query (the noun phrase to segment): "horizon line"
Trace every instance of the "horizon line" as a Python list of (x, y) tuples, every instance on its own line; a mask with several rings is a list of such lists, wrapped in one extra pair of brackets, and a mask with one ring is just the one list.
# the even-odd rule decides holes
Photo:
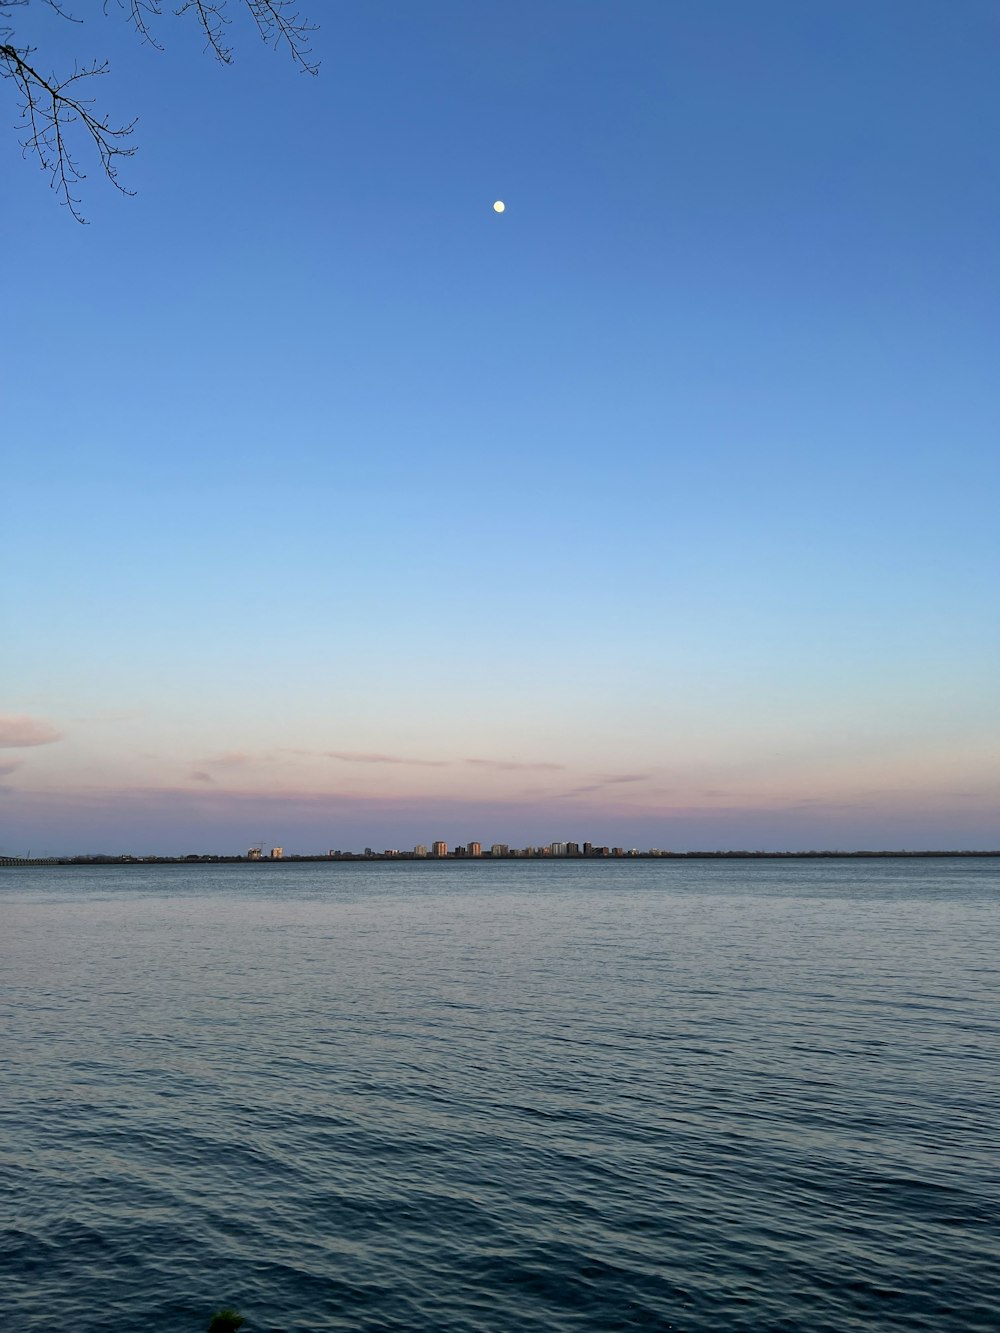
[(6, 868), (43, 865), (230, 864), (274, 865), (279, 863), (370, 862), (374, 861), (479, 863), (497, 861), (592, 861), (714, 859), (761, 859), (912, 858), (1000, 858), (1000, 849), (807, 849), (785, 850), (707, 849), (685, 851), (620, 849), (552, 854), (548, 851), (528, 850), (475, 854), (449, 852), (438, 854), (396, 850), (351, 852), (341, 851), (322, 853), (287, 853), (276, 847), (277, 855), (256, 855), (233, 853), (190, 853), (182, 855), (112, 853), (76, 853), (51, 856), (0, 856), (0, 866)]

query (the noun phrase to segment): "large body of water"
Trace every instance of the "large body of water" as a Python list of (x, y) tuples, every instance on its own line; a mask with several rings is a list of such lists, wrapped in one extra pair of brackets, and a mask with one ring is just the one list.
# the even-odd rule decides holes
[(911, 861), (357, 864), (1, 869), (0, 1325), (6, 1331), (201, 1333), (213, 1307), (237, 1305), (252, 1329), (378, 1333), (566, 1333), (639, 1329), (702, 1333), (995, 1332), (998, 1326), (1000, 861)]

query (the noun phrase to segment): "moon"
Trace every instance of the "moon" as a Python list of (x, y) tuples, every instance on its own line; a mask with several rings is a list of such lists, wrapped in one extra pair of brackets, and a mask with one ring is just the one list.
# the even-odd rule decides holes
[(502, 200), (498, 200), (493, 203), (493, 210), (499, 214), (505, 212), (505, 205)]

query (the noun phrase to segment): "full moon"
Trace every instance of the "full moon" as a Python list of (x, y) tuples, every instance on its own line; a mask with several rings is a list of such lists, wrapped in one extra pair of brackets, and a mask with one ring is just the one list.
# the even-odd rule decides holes
[(498, 200), (493, 203), (493, 210), (497, 213), (503, 213), (505, 209), (505, 205), (503, 201)]

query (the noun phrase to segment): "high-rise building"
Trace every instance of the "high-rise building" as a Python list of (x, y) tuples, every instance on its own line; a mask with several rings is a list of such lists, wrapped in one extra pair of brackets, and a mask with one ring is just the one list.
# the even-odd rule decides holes
[(414, 847), (413, 855), (418, 858), (422, 858), (426, 857), (428, 853), (426, 845), (419, 844)]
[(553, 842), (550, 846), (550, 855), (554, 856), (565, 856), (567, 852), (567, 844), (564, 842)]
[(509, 849), (508, 844), (492, 844), (490, 850), (491, 856), (500, 857), (508, 855)]
[(448, 853), (448, 846), (446, 842), (442, 841), (435, 841), (432, 845), (432, 855), (436, 857), (446, 857)]
[(574, 842), (567, 842), (566, 847), (566, 856), (576, 856), (580, 855), (580, 848), (578, 843)]
[(279, 846), (271, 848), (270, 855), (270, 859), (283, 859), (283, 848)]
[(467, 847), (467, 855), (470, 857), (480, 857), (482, 854), (482, 848), (480, 842), (470, 842)]

